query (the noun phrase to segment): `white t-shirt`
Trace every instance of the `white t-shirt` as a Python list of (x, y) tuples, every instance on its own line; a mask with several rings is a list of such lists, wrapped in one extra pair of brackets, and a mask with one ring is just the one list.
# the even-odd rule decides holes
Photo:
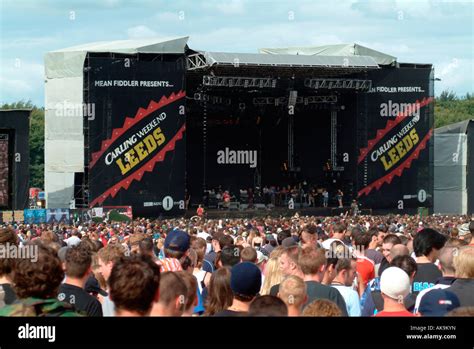
[(109, 297), (110, 296), (105, 296), (102, 305), (102, 310), (104, 318), (106, 316), (111, 317), (115, 316), (115, 306), (114, 304)]
[(349, 286), (339, 285), (330, 285), (337, 289), (345, 300), (348, 315), (352, 317), (356, 317), (361, 316), (361, 310), (359, 297), (356, 291)]

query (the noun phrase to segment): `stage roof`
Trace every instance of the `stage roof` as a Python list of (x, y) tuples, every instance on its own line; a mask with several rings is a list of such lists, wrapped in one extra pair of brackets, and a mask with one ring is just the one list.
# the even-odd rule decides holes
[(220, 65), (234, 66), (239, 65), (251, 66), (300, 67), (325, 67), (330, 68), (334, 67), (339, 68), (371, 68), (375, 69), (380, 68), (374, 58), (367, 56), (329, 56), (307, 55), (279, 54), (228, 53), (224, 52), (201, 52), (209, 66)]
[(89, 52), (96, 53), (102, 52), (106, 53), (131, 54), (143, 53), (156, 54), (184, 54), (187, 46), (188, 37), (175, 37), (171, 38), (153, 38), (130, 40), (106, 41), (90, 43), (71, 47), (49, 52), (45, 56), (45, 72), (47, 78), (60, 78), (77, 77), (82, 76), (85, 57)]
[(51, 52), (71, 52), (75, 51), (96, 52), (106, 52), (128, 54), (144, 53), (171, 54), (175, 53), (177, 54), (184, 53), (187, 42), (189, 37), (171, 37), (167, 38), (152, 38), (128, 40), (104, 41), (90, 43), (69, 47)]
[(353, 58), (358, 56), (363, 57), (371, 57), (378, 65), (390, 65), (396, 62), (398, 58), (354, 43), (351, 44), (342, 44), (318, 46), (304, 47), (271, 48), (263, 48), (259, 49), (260, 53), (279, 55), (289, 55), (312, 56), (340, 56), (351, 57)]

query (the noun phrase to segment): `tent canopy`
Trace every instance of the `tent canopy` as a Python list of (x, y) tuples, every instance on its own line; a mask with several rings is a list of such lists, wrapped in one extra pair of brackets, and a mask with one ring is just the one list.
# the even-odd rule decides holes
[(379, 65), (390, 65), (396, 62), (397, 58), (393, 56), (353, 43), (351, 44), (342, 44), (318, 46), (304, 47), (273, 48), (263, 48), (259, 49), (259, 53), (274, 54), (279, 55), (281, 54), (313, 56), (344, 56), (348, 57), (361, 56), (365, 56), (373, 58)]
[(474, 119), (470, 119), (451, 124), (441, 127), (435, 129), (435, 133), (438, 134), (450, 134), (448, 133), (457, 134), (465, 134), (467, 133), (470, 122), (474, 122)]

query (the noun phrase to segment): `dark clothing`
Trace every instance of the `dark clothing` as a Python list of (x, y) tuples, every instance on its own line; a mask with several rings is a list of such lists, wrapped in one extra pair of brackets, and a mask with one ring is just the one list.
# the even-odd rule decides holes
[(214, 314), (214, 316), (219, 317), (238, 317), (247, 315), (247, 312), (238, 312), (230, 310), (224, 310)]
[(209, 261), (213, 266), (215, 261), (215, 260), (217, 256), (217, 253), (214, 251), (210, 251), (209, 253), (204, 256), (204, 260)]
[(415, 275), (412, 286), (412, 293), (418, 294), (422, 290), (433, 287), (438, 279), (442, 277), (442, 273), (435, 264), (431, 263), (419, 263), (417, 265), (418, 269)]
[(102, 307), (99, 301), (95, 298), (89, 294), (83, 289), (79, 287), (73, 285), (67, 284), (61, 284), (58, 294), (58, 300), (66, 302), (72, 305), (76, 310), (78, 312), (84, 315), (92, 317), (103, 317)]
[(447, 285), (451, 285), (458, 279), (454, 277), (445, 277), (443, 276), (437, 280), (435, 284), (437, 285), (438, 284)]
[(390, 263), (388, 261), (384, 256), (383, 259), (380, 264), (378, 271), (378, 276), (380, 277), (382, 275), (383, 271), (389, 267), (390, 267)]
[(12, 284), (6, 283), (4, 284), (0, 284), (0, 288), (3, 289), (4, 293), (4, 301), (5, 305), (9, 305), (15, 302), (17, 299), (16, 295), (11, 285)]
[(461, 307), (474, 306), (474, 279), (461, 279), (459, 278), (454, 281), (450, 287), (444, 289), (453, 293), (458, 297)]
[(308, 300), (305, 306), (318, 299), (326, 299), (331, 301), (335, 303), (341, 310), (343, 316), (348, 316), (346, 304), (343, 297), (340, 293), (336, 288), (325, 285), (315, 281), (305, 281), (307, 288), (307, 292)]

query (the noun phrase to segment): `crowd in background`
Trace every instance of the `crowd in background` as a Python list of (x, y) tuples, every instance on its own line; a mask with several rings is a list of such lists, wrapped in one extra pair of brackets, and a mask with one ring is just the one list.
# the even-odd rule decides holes
[[(292, 217), (212, 220), (201, 217), (156, 220), (139, 219), (129, 222), (84, 222), (73, 225), (33, 225), (19, 224), (4, 226), (0, 229), (0, 316), (377, 316), (474, 316), (474, 222), (467, 216), (432, 215), (424, 217), (404, 215), (372, 216), (306, 217), (296, 215)], [(17, 258), (10, 253), (15, 249), (30, 249), (29, 258)]]

